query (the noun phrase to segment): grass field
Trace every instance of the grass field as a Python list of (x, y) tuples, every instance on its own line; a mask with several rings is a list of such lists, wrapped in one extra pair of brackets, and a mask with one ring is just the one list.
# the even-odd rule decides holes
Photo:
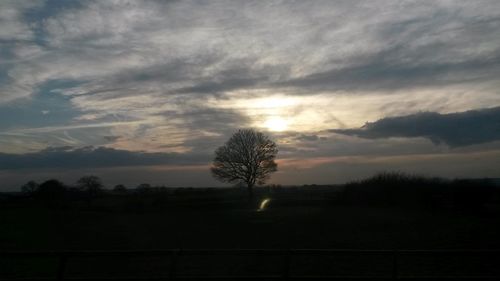
[[(432, 212), (420, 209), (341, 205), (332, 200), (336, 192), (300, 190), (258, 194), (255, 203), (250, 204), (244, 192), (237, 190), (218, 191), (192, 191), (185, 194), (161, 194), (106, 196), (93, 200), (90, 204), (83, 202), (73, 202), (54, 208), (35, 201), (19, 202), (4, 204), (0, 211), (0, 250), (116, 250), (188, 248), (273, 248), (277, 249), (304, 248), (371, 249), (500, 249), (500, 227), (498, 214), (493, 209), (479, 214), (464, 214), (451, 211)], [(254, 258), (232, 257), (223, 261), (213, 257), (185, 257), (180, 270), (189, 273), (245, 272), (260, 273), (256, 268), (271, 272), (281, 269), (281, 257)], [(343, 275), (353, 270), (358, 273), (369, 272), (378, 272), (382, 274), (390, 267), (390, 261), (380, 257), (345, 256), (341, 257), (295, 259), (295, 263), (304, 263), (294, 267), (297, 274), (330, 270), (332, 262)], [(158, 272), (168, 271), (165, 259), (138, 258), (114, 260), (84, 259), (67, 269), (78, 276), (90, 272), (128, 275), (127, 271)], [(53, 260), (24, 261), (27, 268), (23, 268), (22, 261), (11, 261), (15, 266), (4, 267), (3, 274), (18, 274), (38, 268), (42, 274), (52, 275), (55, 269)], [(499, 259), (476, 260), (472, 257), (465, 264), (475, 270), (479, 269), (474, 264), (483, 267)], [(265, 211), (257, 211), (258, 201), (270, 197), (270, 203)], [(458, 266), (454, 261), (451, 268), (466, 270), (464, 265)], [(406, 270), (416, 270), (408, 266)]]

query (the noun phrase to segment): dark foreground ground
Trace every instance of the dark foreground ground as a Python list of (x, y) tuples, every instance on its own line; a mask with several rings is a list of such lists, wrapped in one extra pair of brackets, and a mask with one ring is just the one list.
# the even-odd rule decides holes
[[(253, 203), (249, 203), (245, 192), (240, 190), (197, 190), (143, 194), (106, 194), (90, 201), (43, 202), (32, 199), (3, 201), (0, 210), (0, 251), (107, 250), (210, 249), (253, 249), (257, 248), (290, 249), (500, 249), (500, 217), (497, 205), (489, 205), (476, 212), (465, 213), (452, 208), (439, 209), (394, 207), (344, 204), (335, 201), (336, 191), (312, 188), (262, 192), (256, 195)], [(123, 255), (97, 258), (82, 257), (69, 259), (65, 273), (71, 277), (95, 277), (168, 276), (171, 264), (170, 257), (131, 257)], [(334, 256), (295, 256), (290, 264), (292, 275), (391, 275), (393, 256), (380, 254), (342, 254)], [(214, 256), (192, 255), (179, 259), (177, 274), (182, 275), (280, 275), (283, 269), (283, 257), (251, 255), (242, 257), (237, 255)], [(500, 255), (483, 256), (472, 254), (459, 256), (447, 254), (430, 256), (400, 256), (399, 275), (500, 275)], [(56, 258), (0, 258), (0, 278), (40, 276), (54, 276), (57, 266)], [(265, 198), (272, 199), (265, 210), (257, 211), (258, 203)]]

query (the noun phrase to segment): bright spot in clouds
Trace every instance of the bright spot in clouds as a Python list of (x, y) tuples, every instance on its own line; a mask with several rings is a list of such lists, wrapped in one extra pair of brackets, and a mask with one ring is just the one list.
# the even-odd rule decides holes
[(272, 131), (281, 132), (281, 131), (285, 131), (288, 127), (288, 122), (284, 119), (280, 117), (269, 117), (271, 118), (267, 119), (264, 125), (267, 128)]

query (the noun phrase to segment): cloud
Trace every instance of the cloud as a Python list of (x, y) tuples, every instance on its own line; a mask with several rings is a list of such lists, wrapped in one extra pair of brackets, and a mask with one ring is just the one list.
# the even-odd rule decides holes
[(435, 144), (444, 143), (453, 147), (464, 146), (489, 142), (500, 140), (500, 107), (469, 111), (447, 114), (441, 114), (433, 112), (424, 112), (405, 116), (389, 117), (372, 122), (367, 123), (362, 127), (358, 129), (337, 129), (331, 130), (332, 132), (346, 135), (351, 135), (370, 139), (396, 137), (421, 137), (429, 139)]
[[(500, 7), (498, 1), (313, 1), (189, 1), (48, 1), (0, 1), (0, 152), (19, 162), (23, 155), (12, 156), (8, 153), (21, 153), (34, 158), (50, 155), (99, 155), (110, 153), (134, 155), (139, 150), (144, 163), (174, 159), (181, 161), (190, 155), (208, 155), (238, 127), (254, 126), (266, 131), (265, 122), (270, 118), (284, 118), (289, 125), (289, 134), (274, 134), (284, 156), (292, 158), (349, 155), (390, 155), (414, 153), (439, 153), (441, 148), (423, 139), (356, 139), (324, 131), (328, 129), (356, 128), (366, 121), (430, 111), (438, 122), (450, 113), (500, 105), (499, 85), (500, 63)], [(442, 134), (430, 134), (434, 140), (448, 143), (452, 146), (462, 146), (446, 127)], [(60, 152), (49, 152), (42, 149), (63, 145), (95, 147), (86, 152), (76, 149)], [(475, 143), (483, 140), (477, 136), (463, 142)], [(152, 160), (152, 152), (160, 153), (162, 160)], [(481, 132), (483, 139), (492, 138)]]
[(103, 136), (104, 140), (105, 140), (109, 142), (113, 142), (121, 138), (121, 136)]
[(495, 77), (500, 71), (500, 50), (483, 57), (473, 57), (463, 61), (407, 61), (423, 58), (427, 59), (431, 56), (430, 52), (445, 47), (441, 44), (426, 46), (418, 50), (407, 51), (406, 46), (399, 46), (392, 49), (373, 54), (369, 57), (362, 60), (352, 60), (353, 64), (339, 69), (334, 69), (315, 73), (302, 77), (279, 83), (280, 86), (288, 86), (323, 91), (327, 90), (334, 91), (345, 90), (367, 92), (384, 90), (389, 91), (417, 88), (427, 88), (487, 81), (496, 84)]
[[(349, 90), (397, 89), (471, 81), (493, 83), (498, 75), (500, 15), (496, 1), (450, 3), (446, 1), (395, 3), (387, 0), (379, 3), (320, 2), (310, 5), (294, 2), (272, 3), (220, 1), (204, 4), (195, 1), (177, 2), (146, 1), (139, 3), (124, 1), (103, 2), (97, 1), (83, 1), (52, 13), (47, 12), (49, 5), (30, 10), (31, 20), (46, 44), (28, 61), (7, 65), (11, 81), (5, 90), (24, 92), (18, 96), (23, 97), (39, 84), (52, 79), (73, 79), (88, 82), (76, 87), (73, 91), (81, 94), (104, 93), (111, 99), (139, 93), (158, 98), (160, 94), (185, 95), (196, 93), (197, 97), (259, 87), (274, 89), (287, 88), (296, 93), (308, 93), (302, 89), (327, 91)], [(85, 109), (93, 110), (92, 104), (87, 103)], [(110, 93), (106, 89), (120, 89)]]
[(312, 141), (316, 141), (320, 139), (321, 138), (316, 135), (313, 134), (311, 135), (302, 134), (296, 137), (296, 139), (300, 141), (304, 141), (308, 142)]
[(181, 165), (204, 164), (208, 163), (209, 159), (206, 155), (183, 154), (173, 153), (160, 153), (136, 152), (103, 147), (88, 147), (76, 148), (69, 146), (63, 147), (50, 147), (37, 152), (21, 154), (14, 154), (0, 153), (0, 170), (33, 169), (60, 168), (69, 169), (92, 168), (115, 167), (138, 166), (171, 165)]
[(38, 8), (43, 5), (42, 1), (27, 1), (5, 0), (0, 5), (0, 26), (3, 26), (0, 30), (0, 42), (8, 42), (9, 40), (20, 41), (27, 41), (33, 39), (34, 33), (30, 27), (28, 22), (24, 21), (23, 13), (30, 9)]

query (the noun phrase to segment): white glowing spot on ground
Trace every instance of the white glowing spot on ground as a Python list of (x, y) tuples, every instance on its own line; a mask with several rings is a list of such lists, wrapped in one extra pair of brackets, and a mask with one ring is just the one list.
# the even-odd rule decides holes
[(264, 211), (266, 207), (271, 200), (268, 198), (265, 199), (261, 202), (259, 207), (257, 211)]
[(264, 126), (270, 130), (279, 132), (284, 131), (288, 128), (288, 122), (284, 119), (280, 117), (271, 117), (265, 121)]

